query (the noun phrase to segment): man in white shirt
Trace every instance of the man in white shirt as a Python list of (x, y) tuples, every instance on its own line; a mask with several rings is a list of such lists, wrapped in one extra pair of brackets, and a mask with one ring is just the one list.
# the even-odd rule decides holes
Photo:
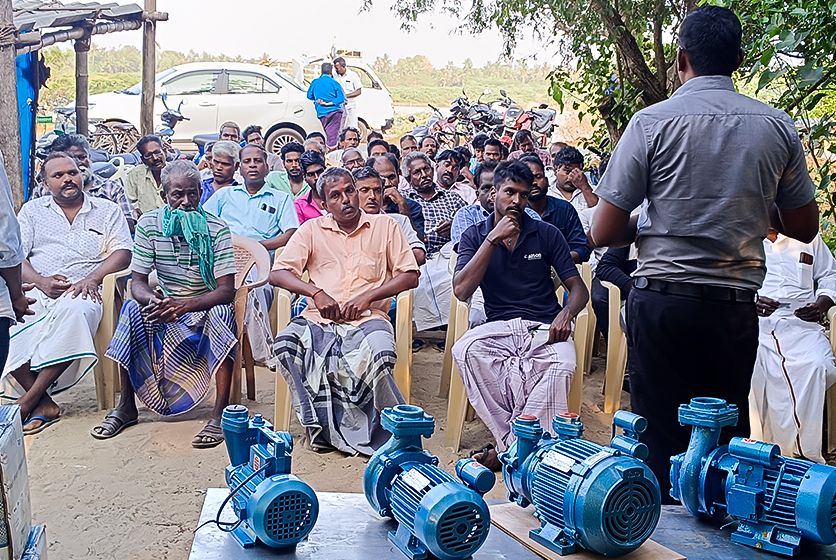
[(836, 261), (819, 234), (809, 245), (770, 230), (763, 243), (766, 256), (766, 275), (756, 303), (759, 320), (759, 344), (749, 398), (751, 438), (778, 444), (786, 456), (800, 456), (809, 460), (824, 463), (821, 450), (822, 436), (822, 418), (826, 391), (836, 380), (836, 369), (833, 352), (819, 321), (836, 302)]
[(29, 201), (22, 208), (19, 215), (22, 248), (26, 259), (22, 263), (22, 280), (36, 287), (29, 293), (36, 301), (31, 305), (34, 315), (24, 324), (15, 325), (10, 332), (9, 358), (0, 377), (0, 389), (4, 396), (14, 398), (20, 407), (24, 434), (36, 433), (58, 420), (61, 411), (49, 395), (70, 387), (95, 366), (98, 359), (93, 339), (102, 315), (100, 288), (104, 276), (128, 268), (133, 243), (125, 216), (119, 206), (111, 201), (89, 195), (83, 191), (81, 174), (74, 159), (65, 152), (52, 152), (42, 166), (45, 184), (52, 195)]
[(344, 118), (341, 129), (351, 127), (356, 129), (358, 126), (358, 119), (356, 105), (356, 99), (362, 92), (362, 84), (358, 75), (354, 72), (347, 69), (346, 63), (344, 57), (337, 57), (333, 63), (336, 74), (335, 78), (342, 87), (346, 98), (344, 114)]

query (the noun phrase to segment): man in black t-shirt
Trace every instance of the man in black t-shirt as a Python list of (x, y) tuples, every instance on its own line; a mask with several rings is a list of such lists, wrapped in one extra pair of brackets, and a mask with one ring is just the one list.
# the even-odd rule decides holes
[[(551, 224), (530, 218), (524, 211), (533, 182), (533, 175), (526, 163), (504, 162), (496, 168), (494, 177), (495, 199), (494, 213), (483, 222), (468, 228), (461, 237), (453, 285), (455, 296), (462, 301), (467, 300), (479, 286), (483, 291), (488, 322), (467, 332), (454, 346), (452, 352), (472, 405), (496, 438), (496, 449), (486, 449), (477, 460), (496, 471), (500, 466), (496, 454), (510, 446), (515, 439), (511, 426), (512, 420), (522, 414), (538, 417), (544, 430), (552, 432), (552, 418), (567, 409), (568, 392), (577, 362), (572, 338), (572, 321), (587, 303), (589, 294), (575, 266), (567, 243), (560, 231)], [(561, 307), (557, 299), (551, 275), (553, 267), (569, 292), (565, 307)]]

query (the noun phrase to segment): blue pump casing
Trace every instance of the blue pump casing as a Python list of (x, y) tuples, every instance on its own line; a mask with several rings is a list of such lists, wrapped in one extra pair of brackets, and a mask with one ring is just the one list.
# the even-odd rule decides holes
[(671, 458), (671, 496), (680, 501), (692, 515), (711, 518), (719, 522), (730, 517), (739, 523), (731, 537), (734, 542), (789, 556), (798, 554), (801, 538), (828, 545), (836, 542), (836, 468), (807, 461), (781, 456), (780, 446), (743, 438), (733, 438), (728, 445), (718, 446), (721, 428), (736, 425), (738, 418), (737, 407), (717, 398), (695, 398), (679, 407), (679, 424), (693, 426), (688, 451)]
[(441, 560), (457, 560), (467, 558), (480, 548), (487, 537), (490, 525), (489, 510), (482, 496), (494, 486), (495, 474), (472, 459), (461, 459), (455, 468), (462, 483), (438, 466), (438, 459), (422, 447), (422, 437), (430, 438), (434, 431), (434, 419), (419, 407), (407, 405), (399, 405), (382, 412), (382, 427), (392, 433), (390, 440), (376, 451), (369, 461), (364, 477), (364, 490), (368, 502), (381, 516), (394, 518), (399, 524), (397, 531), (389, 532), (389, 539), (412, 560), (423, 560), (430, 555)]
[[(610, 446), (606, 447), (581, 439), (584, 427), (575, 413), (564, 413), (555, 417), (553, 423), (556, 439), (544, 432), (537, 417), (521, 416), (514, 420), (513, 427), (517, 440), (507, 451), (500, 454), (505, 484), (509, 490), (509, 499), (524, 507), (533, 504), (542, 527), (530, 532), (529, 537), (561, 555), (573, 553), (580, 547), (602, 555), (615, 556), (626, 554), (641, 546), (655, 530), (661, 511), (661, 495), (657, 479), (643, 461), (647, 456), (648, 449), (637, 437), (646, 430), (647, 422), (643, 417), (624, 411), (617, 411), (613, 421), (613, 437)], [(620, 427), (624, 434), (616, 435), (616, 427)]]
[(250, 419), (248, 409), (241, 405), (229, 405), (224, 411), (221, 423), (231, 464), (226, 467), (225, 476), (229, 489), (236, 488), (257, 471), (265, 469), (241, 487), (231, 501), (232, 507), (240, 522), (232, 532), (233, 537), (244, 547), (254, 546), (258, 541), (275, 548), (292, 547), (305, 538), (313, 528), (318, 516), (319, 504), (315, 493), (310, 487), (290, 472), (291, 464), (292, 438), (288, 432), (273, 432), (272, 425), (259, 414)]

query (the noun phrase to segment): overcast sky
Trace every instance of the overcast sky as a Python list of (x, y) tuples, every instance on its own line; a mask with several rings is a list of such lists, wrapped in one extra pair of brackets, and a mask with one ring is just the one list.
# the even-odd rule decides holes
[[(158, 24), (157, 41), (162, 48), (186, 52), (190, 50), (251, 58), (266, 52), (278, 60), (287, 60), (298, 54), (327, 54), (334, 42), (339, 49), (360, 50), (369, 64), (387, 52), (392, 60), (422, 54), (428, 57), (435, 67), (443, 67), (449, 60), (459, 65), (469, 57), (477, 67), (501, 57), (503, 44), (498, 31), (494, 30), (476, 36), (455, 33), (459, 22), (447, 14), (423, 14), (414, 32), (406, 33), (400, 29), (400, 21), (390, 9), (393, 0), (375, 0), (372, 10), (360, 12), (363, 0), (157, 0), (157, 10), (169, 12), (169, 21)], [(125, 45), (141, 46), (141, 31), (128, 31), (92, 37), (95, 44), (106, 47)], [(536, 58), (537, 63), (551, 61), (553, 49), (544, 49), (528, 34), (515, 53), (515, 58)], [(119, 4), (137, 3), (142, 6), (142, 0), (117, 0)]]

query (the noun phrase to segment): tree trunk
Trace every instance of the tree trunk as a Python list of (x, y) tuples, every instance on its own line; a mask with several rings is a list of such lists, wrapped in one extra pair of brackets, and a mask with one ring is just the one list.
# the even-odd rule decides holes
[(0, 0), (0, 76), (7, 77), (0, 80), (0, 128), (3, 132), (0, 136), (0, 147), (5, 163), (6, 170), (10, 183), (15, 210), (18, 211), (25, 201), (23, 181), (20, 122), (17, 99), (15, 58), (16, 50), (15, 45), (16, 29), (13, 22), (12, 0)]
[(652, 105), (667, 98), (667, 91), (664, 82), (660, 83), (656, 75), (651, 71), (635, 38), (627, 29), (621, 16), (607, 0), (592, 0), (591, 5), (594, 10), (599, 13), (603, 24), (618, 51), (623, 58), (626, 73), (635, 80), (637, 85), (644, 91), (642, 97), (645, 105)]

